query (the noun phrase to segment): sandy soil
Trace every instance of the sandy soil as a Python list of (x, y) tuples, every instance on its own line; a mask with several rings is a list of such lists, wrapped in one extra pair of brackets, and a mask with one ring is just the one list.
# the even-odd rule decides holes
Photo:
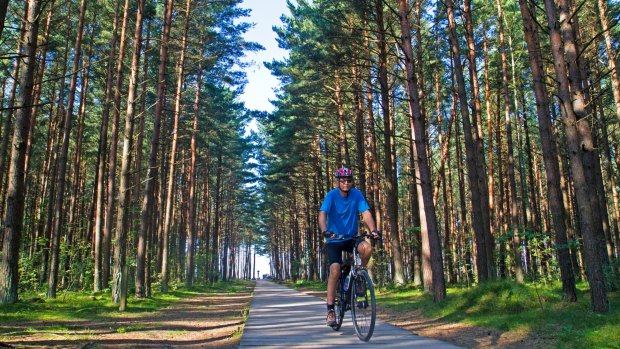
[[(251, 300), (250, 291), (232, 296), (228, 294), (204, 294), (194, 298), (181, 300), (170, 307), (154, 313), (123, 314), (106, 321), (69, 321), (55, 322), (52, 326), (49, 321), (38, 322), (0, 323), (0, 347), (31, 348), (79, 348), (83, 349), (98, 348), (237, 348), (243, 328), (244, 314)], [(41, 329), (48, 328), (58, 326), (59, 330), (42, 332)]]

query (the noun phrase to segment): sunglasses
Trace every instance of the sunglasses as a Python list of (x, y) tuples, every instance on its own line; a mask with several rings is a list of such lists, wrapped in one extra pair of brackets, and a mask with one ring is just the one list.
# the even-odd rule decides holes
[(342, 178), (338, 180), (339, 182), (344, 184), (345, 183), (353, 183), (353, 179), (351, 178)]

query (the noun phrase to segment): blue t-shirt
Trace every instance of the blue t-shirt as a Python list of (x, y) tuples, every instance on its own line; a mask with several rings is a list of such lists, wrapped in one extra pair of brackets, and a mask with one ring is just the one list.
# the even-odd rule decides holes
[[(369, 210), (369, 206), (361, 192), (355, 188), (351, 188), (347, 197), (343, 197), (337, 188), (329, 191), (326, 196), (321, 206), (320, 211), (326, 212), (327, 218), (327, 229), (337, 235), (343, 235), (351, 238), (357, 235), (358, 231), (358, 224), (359, 214)], [(343, 240), (329, 238), (326, 243), (338, 242)]]

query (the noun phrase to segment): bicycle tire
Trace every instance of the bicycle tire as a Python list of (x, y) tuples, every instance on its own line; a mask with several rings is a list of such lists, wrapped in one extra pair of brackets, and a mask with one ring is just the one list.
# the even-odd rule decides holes
[(334, 331), (338, 331), (342, 325), (346, 307), (346, 305), (341, 298), (341, 292), (342, 288), (341, 283), (341, 279), (339, 279), (338, 286), (334, 301), (334, 307), (336, 318), (336, 325), (331, 326)]
[(376, 316), (376, 302), (374, 288), (372, 281), (366, 270), (358, 270), (356, 277), (352, 283), (351, 302), (352, 318), (355, 331), (359, 339), (366, 342), (370, 340), (374, 331)]

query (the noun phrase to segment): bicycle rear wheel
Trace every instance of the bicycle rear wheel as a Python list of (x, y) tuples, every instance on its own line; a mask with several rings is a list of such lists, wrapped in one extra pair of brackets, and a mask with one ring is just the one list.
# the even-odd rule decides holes
[(376, 318), (376, 304), (374, 286), (366, 270), (357, 271), (357, 275), (353, 283), (353, 288), (351, 294), (351, 303), (352, 317), (355, 331), (361, 341), (369, 341), (372, 336), (374, 330)]
[(341, 280), (339, 280), (338, 289), (337, 293), (335, 296), (334, 303), (334, 307), (336, 318), (336, 324), (332, 326), (333, 331), (338, 331), (341, 327), (342, 325), (345, 312), (346, 306), (342, 298), (341, 297)]

